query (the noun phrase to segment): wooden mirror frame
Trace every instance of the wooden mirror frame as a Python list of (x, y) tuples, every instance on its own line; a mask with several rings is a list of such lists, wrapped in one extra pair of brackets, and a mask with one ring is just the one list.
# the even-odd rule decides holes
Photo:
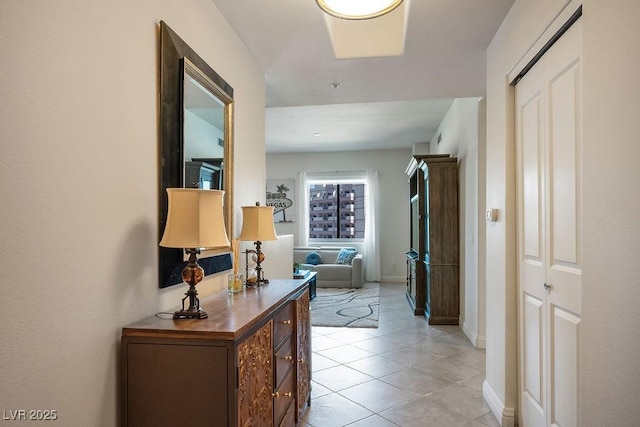
[[(224, 155), (223, 188), (225, 192), (224, 199), (224, 215), (227, 234), (231, 242), (233, 234), (233, 88), (221, 77), (180, 38), (164, 21), (160, 21), (160, 139), (159, 196), (159, 216), (158, 243), (162, 237), (167, 218), (168, 200), (166, 188), (184, 187), (184, 76), (186, 67), (196, 72), (207, 81), (205, 86), (212, 91), (225, 106)], [(159, 285), (162, 289), (182, 282), (181, 271), (185, 264), (184, 251), (180, 249), (159, 247)], [(199, 264), (205, 271), (205, 275), (232, 269), (230, 247), (206, 252), (199, 259)]]

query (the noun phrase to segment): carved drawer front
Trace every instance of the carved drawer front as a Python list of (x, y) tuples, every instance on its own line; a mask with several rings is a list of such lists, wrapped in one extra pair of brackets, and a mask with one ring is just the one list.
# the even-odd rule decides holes
[(295, 376), (292, 369), (285, 378), (274, 394), (273, 401), (274, 424), (279, 425), (287, 410), (294, 405), (291, 404), (295, 399), (294, 391), (295, 385)]
[(310, 401), (311, 367), (311, 330), (309, 304), (309, 292), (305, 291), (296, 301), (297, 318), (296, 322), (297, 330), (297, 393), (298, 419), (301, 417)]
[(293, 334), (290, 334), (277, 352), (275, 358), (275, 376), (276, 380), (275, 382), (276, 388), (280, 386), (287, 374), (295, 364), (296, 360)]
[(279, 426), (280, 427), (292, 427), (296, 426), (295, 409), (295, 405), (291, 405), (288, 410)]
[(273, 353), (271, 327), (271, 320), (242, 342), (238, 348), (238, 420), (238, 426), (247, 427), (272, 425), (273, 421), (272, 392), (273, 388), (273, 378), (272, 361)]
[(284, 338), (292, 331), (294, 322), (294, 307), (293, 303), (289, 302), (274, 316), (274, 346), (277, 347)]

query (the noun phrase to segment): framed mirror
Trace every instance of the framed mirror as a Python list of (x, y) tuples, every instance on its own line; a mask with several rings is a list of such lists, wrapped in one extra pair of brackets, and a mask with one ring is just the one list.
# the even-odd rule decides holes
[[(160, 21), (160, 148), (159, 189), (159, 239), (162, 237), (167, 217), (168, 200), (166, 188), (187, 187), (224, 190), (224, 212), (226, 231), (231, 242), (233, 233), (233, 88), (222, 78), (179, 37), (165, 22)], [(159, 284), (162, 288), (182, 283), (181, 272), (186, 262), (183, 250), (159, 247)], [(230, 248), (203, 251), (198, 261), (206, 275), (232, 269)]]

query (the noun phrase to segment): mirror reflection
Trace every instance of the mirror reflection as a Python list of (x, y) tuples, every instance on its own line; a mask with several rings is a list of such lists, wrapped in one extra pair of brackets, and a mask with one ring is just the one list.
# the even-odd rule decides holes
[(184, 83), (184, 156), (185, 160), (184, 173), (184, 187), (224, 190), (224, 151), (225, 129), (225, 104), (212, 93), (210, 89), (198, 81), (199, 76), (194, 72), (192, 67), (186, 67)]

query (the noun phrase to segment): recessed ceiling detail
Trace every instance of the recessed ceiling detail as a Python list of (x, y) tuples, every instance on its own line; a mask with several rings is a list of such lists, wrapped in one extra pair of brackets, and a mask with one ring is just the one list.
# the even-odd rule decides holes
[(325, 12), (335, 17), (350, 20), (360, 20), (376, 18), (391, 12), (401, 4), (404, 0), (369, 0), (365, 1), (361, 0), (316, 0), (319, 7)]
[(394, 8), (392, 12), (374, 19), (360, 20), (347, 20), (324, 14), (324, 18), (336, 59), (379, 57), (400, 56), (404, 54), (405, 39), (409, 5), (409, 0), (406, 0)]
[[(443, 99), (485, 96), (486, 90), (486, 49), (515, 0), (404, 0), (400, 7), (381, 18), (359, 21), (333, 20), (355, 25), (379, 22), (398, 14), (407, 15), (404, 53), (399, 56), (345, 59), (336, 59), (325, 20), (330, 17), (320, 9), (314, 0), (212, 0), (260, 64), (265, 75), (266, 106), (265, 137), (267, 153), (298, 153), (304, 151), (351, 151), (399, 148), (410, 149), (416, 143), (430, 141), (451, 104), (440, 104)], [(417, 108), (416, 104), (427, 100), (435, 101), (441, 108)], [(363, 49), (376, 42), (364, 38)], [(341, 83), (337, 90), (330, 87), (333, 82)], [(321, 133), (320, 137), (313, 137), (314, 132)]]

